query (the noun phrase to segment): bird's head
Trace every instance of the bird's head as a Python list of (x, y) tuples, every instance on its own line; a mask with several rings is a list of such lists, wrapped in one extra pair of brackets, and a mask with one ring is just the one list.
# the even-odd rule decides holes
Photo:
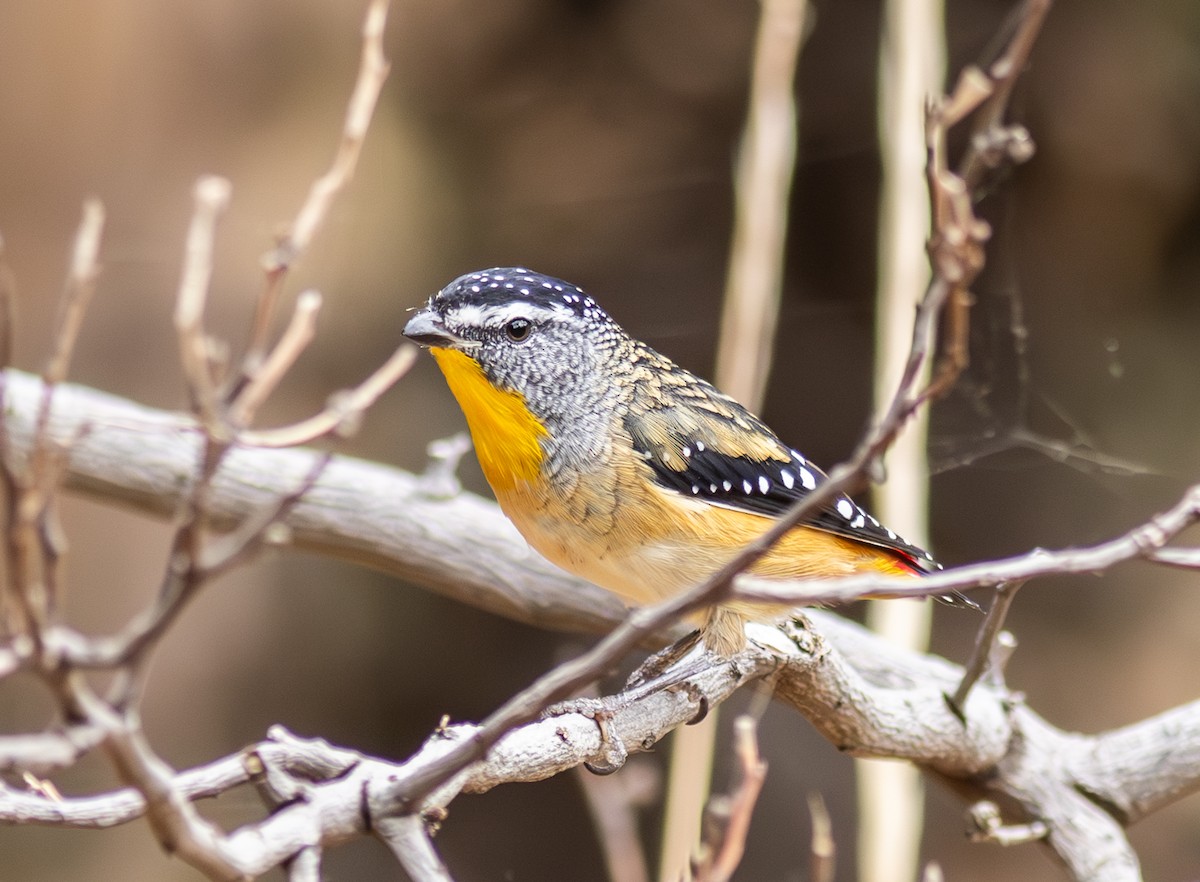
[[(482, 464), (489, 455), (495, 460), (491, 483), (523, 478), (539, 463), (531, 463), (533, 447), (593, 430), (612, 402), (611, 373), (603, 368), (625, 334), (595, 301), (571, 283), (520, 268), (493, 268), (461, 276), (442, 289), (411, 317), (403, 331), (411, 340), (430, 349), (467, 418)], [(526, 452), (511, 462), (504, 451), (513, 449)]]
[(519, 394), (537, 417), (544, 422), (568, 416), (555, 405), (569, 404), (582, 387), (595, 387), (596, 365), (612, 348), (615, 341), (623, 332), (594, 300), (572, 284), (522, 268), (495, 268), (462, 275), (433, 296), (408, 322), (403, 333), (418, 344), (429, 347), (453, 386), (450, 374), (475, 369), (500, 392)]

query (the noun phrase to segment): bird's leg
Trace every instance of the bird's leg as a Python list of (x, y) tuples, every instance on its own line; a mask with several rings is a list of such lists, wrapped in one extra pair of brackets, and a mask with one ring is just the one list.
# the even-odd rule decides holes
[[(632, 674), (623, 690), (616, 694), (597, 698), (587, 697), (572, 699), (552, 705), (543, 712), (543, 716), (559, 716), (571, 713), (580, 713), (601, 722), (610, 720), (614, 714), (660, 691), (685, 689), (688, 680), (716, 666), (731, 663), (729, 658), (710, 649), (705, 645), (700, 632), (693, 632), (676, 643), (652, 656)], [(707, 702), (702, 696), (697, 698), (689, 690), (689, 695), (700, 705), (697, 714), (689, 723), (699, 722), (708, 712)]]
[(625, 691), (635, 689), (645, 683), (651, 682), (661, 677), (673, 666), (680, 662), (702, 642), (702, 633), (696, 629), (674, 643), (648, 657), (628, 678), (624, 686)]

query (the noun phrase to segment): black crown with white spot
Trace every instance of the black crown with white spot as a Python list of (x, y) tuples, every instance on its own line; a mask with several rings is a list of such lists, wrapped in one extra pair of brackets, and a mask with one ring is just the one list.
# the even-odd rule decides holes
[(461, 276), (443, 288), (434, 298), (435, 303), (451, 304), (468, 301), (484, 307), (512, 302), (517, 297), (536, 305), (551, 308), (566, 308), (583, 318), (609, 318), (607, 313), (587, 294), (571, 283), (521, 267), (500, 267), (475, 272)]

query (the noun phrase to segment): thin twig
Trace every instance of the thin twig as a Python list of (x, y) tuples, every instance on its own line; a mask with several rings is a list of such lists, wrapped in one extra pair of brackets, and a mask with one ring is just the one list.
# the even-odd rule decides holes
[(239, 441), (249, 446), (271, 448), (292, 447), (307, 443), (330, 434), (346, 437), (356, 429), (363, 413), (385, 392), (407, 372), (415, 361), (417, 349), (405, 343), (380, 367), (357, 387), (335, 394), (323, 410), (310, 418), (288, 426), (272, 429), (246, 430), (239, 433)]
[[(90, 199), (84, 203), (82, 220), (76, 236), (62, 303), (62, 312), (55, 336), (54, 349), (44, 373), (47, 384), (52, 385), (65, 381), (86, 310), (94, 293), (96, 280), (99, 273), (98, 255), (105, 218), (104, 206), (97, 199)], [(44, 428), (44, 416), (40, 422)]]
[(165, 850), (176, 854), (214, 879), (235, 881), (247, 875), (234, 859), (220, 830), (202, 816), (178, 786), (176, 773), (148, 746), (134, 715), (117, 713), (106, 703), (93, 694), (80, 678), (71, 678), (63, 683), (69, 694), (64, 696), (94, 725), (104, 730), (106, 735), (105, 747), (119, 776), (142, 794), (146, 801), (146, 818)]
[(288, 882), (322, 882), (321, 862), (323, 853), (321, 848), (316, 846), (302, 848), (285, 866)]
[(1152, 560), (1159, 550), (1188, 527), (1200, 520), (1200, 483), (1186, 490), (1174, 505), (1139, 525), (1111, 539), (1091, 546), (1052, 550), (1040, 549), (1008, 558), (948, 569), (917, 580), (871, 575), (860, 575), (831, 579), (788, 582), (778, 582), (747, 575), (738, 577), (734, 594), (735, 599), (755, 602), (794, 605), (837, 604), (875, 594), (897, 597), (925, 597), (982, 587), (997, 587), (1005, 583), (1025, 582), (1046, 575), (1100, 573), (1121, 562), (1142, 558)]
[(734, 723), (734, 749), (740, 773), (740, 779), (733, 793), (725, 797), (714, 798), (709, 808), (721, 817), (710, 841), (706, 842), (706, 854), (703, 863), (694, 869), (695, 882), (728, 882), (743, 858), (752, 815), (766, 777), (767, 765), (760, 757), (756, 735), (757, 724), (753, 717), (742, 715)]
[(388, 0), (372, 0), (364, 22), (360, 65), (335, 157), (329, 170), (313, 184), (290, 229), (261, 260), (266, 275), (263, 290), (258, 302), (247, 351), (242, 363), (241, 376), (231, 389), (231, 396), (238, 397), (246, 383), (253, 382), (262, 367), (267, 349), (270, 329), (282, 292), (283, 281), (292, 265), (304, 254), (323, 223), (334, 200), (352, 179), (378, 98), (391, 66), (383, 52), (383, 38), (389, 4)]
[(193, 410), (207, 431), (215, 437), (224, 437), (225, 429), (220, 416), (213, 366), (209, 354), (209, 344), (203, 325), (204, 312), (213, 270), (213, 255), (216, 220), (228, 204), (232, 187), (227, 180), (213, 175), (199, 179), (194, 189), (195, 207), (188, 233), (174, 321), (179, 340), (180, 354)]
[(948, 697), (952, 707), (959, 716), (963, 716), (967, 698), (971, 689), (988, 668), (993, 658), (993, 652), (1009, 610), (1023, 582), (1016, 581), (1003, 583), (997, 587), (992, 604), (978, 633), (972, 654), (966, 666), (963, 678), (952, 696)]
[(297, 299), (291, 321), (275, 346), (251, 380), (244, 385), (229, 407), (229, 419), (232, 424), (239, 427), (249, 426), (258, 411), (315, 336), (317, 315), (323, 300), (318, 292), (309, 290), (302, 293)]
[(419, 815), (385, 819), (376, 825), (375, 833), (393, 853), (413, 882), (455, 882), (437, 854)]
[(810, 868), (809, 879), (813, 882), (833, 882), (836, 866), (836, 847), (831, 820), (823, 799), (819, 793), (814, 792), (809, 795), (808, 803), (812, 826), (812, 832), (810, 846)]
[(577, 780), (583, 791), (605, 864), (607, 882), (650, 882), (650, 875), (638, 827), (637, 808), (658, 798), (657, 774), (644, 765), (629, 764), (620, 775), (599, 776), (587, 771), (582, 767), (578, 768)]
[(748, 115), (735, 174), (735, 223), (716, 360), (718, 386), (753, 410), (762, 402), (772, 359), (781, 291), (789, 201), (795, 165), (797, 110), (794, 97), (796, 66), (806, 30), (806, 0), (773, 0), (763, 3), (756, 40)]
[(971, 146), (959, 167), (959, 174), (972, 190), (979, 186), (983, 175), (993, 164), (987, 161), (988, 132), (1002, 128), (1015, 84), (1027, 65), (1031, 53), (1053, 0), (1027, 0), (1013, 13), (1014, 35), (1007, 45), (1005, 52), (989, 66), (988, 76), (994, 85), (990, 99), (983, 105), (972, 129)]

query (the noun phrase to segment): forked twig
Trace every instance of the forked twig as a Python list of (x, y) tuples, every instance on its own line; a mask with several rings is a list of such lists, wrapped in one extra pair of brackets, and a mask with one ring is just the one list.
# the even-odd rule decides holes
[(297, 299), (291, 320), (276, 345), (264, 361), (261, 367), (229, 407), (229, 418), (232, 424), (239, 427), (245, 427), (250, 425), (258, 411), (315, 336), (316, 328), (316, 319), (322, 303), (321, 295), (315, 291), (310, 290), (302, 293)]
[(206, 432), (215, 437), (225, 438), (226, 429), (220, 416), (216, 383), (203, 321), (213, 267), (213, 256), (216, 220), (227, 206), (232, 188), (227, 180), (214, 176), (200, 178), (194, 189), (195, 210), (189, 227), (174, 320), (180, 349), (180, 356), (192, 406)]
[(953, 695), (947, 697), (952, 709), (961, 719), (965, 719), (965, 711), (966, 701), (970, 691), (987, 669), (993, 658), (993, 651), (1010, 608), (1020, 587), (1024, 584), (1024, 580), (1001, 583), (995, 591), (992, 604), (978, 633), (973, 651), (964, 671), (964, 675)]
[(310, 418), (288, 426), (273, 429), (245, 430), (238, 436), (241, 441), (250, 446), (273, 448), (298, 446), (330, 434), (345, 436), (353, 433), (363, 413), (410, 369), (416, 358), (417, 348), (404, 343), (387, 361), (358, 386), (335, 394), (323, 410)]
[(312, 240), (323, 223), (333, 201), (352, 179), (371, 119), (390, 67), (383, 50), (383, 39), (389, 2), (385, 0), (372, 0), (363, 26), (360, 65), (354, 90), (349, 103), (338, 148), (330, 169), (314, 183), (290, 228), (261, 260), (266, 275), (263, 289), (257, 304), (247, 351), (242, 363), (241, 375), (231, 388), (228, 398), (236, 403), (248, 383), (252, 383), (261, 369), (266, 356), (269, 333), (281, 294), (284, 278), (295, 261), (306, 252)]
[(709, 806), (708, 828), (700, 860), (693, 865), (694, 882), (728, 882), (743, 858), (752, 814), (766, 777), (767, 763), (759, 756), (755, 721), (752, 717), (744, 715), (734, 721), (734, 749), (741, 777), (734, 791), (727, 796), (711, 798)]

